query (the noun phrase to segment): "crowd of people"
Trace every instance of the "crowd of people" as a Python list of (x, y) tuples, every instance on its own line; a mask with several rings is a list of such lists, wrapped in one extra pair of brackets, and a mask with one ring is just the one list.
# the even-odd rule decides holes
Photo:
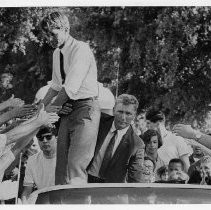
[[(87, 44), (73, 38), (69, 33), (70, 26), (66, 16), (58, 12), (54, 12), (47, 15), (41, 22), (43, 33), (50, 45), (55, 48), (53, 56), (52, 81), (37, 92), (33, 105), (27, 105), (20, 99), (12, 97), (6, 101), (0, 104), (0, 123), (1, 127), (0, 142), (0, 173), (1, 177), (0, 192), (0, 200), (6, 200), (19, 197), (22, 203), (26, 203), (31, 193), (35, 190), (56, 185), (94, 183), (169, 183), (210, 185), (211, 181), (211, 156), (207, 152), (211, 147), (211, 136), (195, 130), (189, 125), (177, 124), (172, 129), (166, 128), (166, 117), (160, 109), (150, 108), (141, 113), (137, 113), (139, 102), (135, 96), (128, 94), (122, 94), (115, 98), (109, 88), (110, 80), (104, 80), (100, 84), (97, 80), (97, 69), (94, 55)], [(188, 143), (187, 139), (192, 139), (195, 144)], [(9, 193), (10, 185), (14, 188)], [(203, 150), (204, 146), (208, 150)], [(18, 188), (16, 192), (14, 187)]]

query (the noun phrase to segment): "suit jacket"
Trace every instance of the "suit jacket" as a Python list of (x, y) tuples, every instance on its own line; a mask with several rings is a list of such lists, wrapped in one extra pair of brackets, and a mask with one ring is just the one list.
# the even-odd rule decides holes
[[(142, 182), (142, 176), (144, 157), (144, 150), (145, 146), (141, 138), (136, 135), (131, 125), (126, 133), (122, 138), (109, 164), (105, 177), (105, 182), (110, 183), (121, 183), (126, 181), (129, 182)], [(91, 165), (94, 159), (98, 153), (111, 127), (115, 117), (102, 113), (100, 122), (98, 136), (94, 156), (90, 164)]]

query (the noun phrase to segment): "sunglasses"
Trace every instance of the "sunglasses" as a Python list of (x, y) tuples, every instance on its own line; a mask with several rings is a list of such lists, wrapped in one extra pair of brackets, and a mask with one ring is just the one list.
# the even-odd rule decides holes
[(44, 136), (38, 137), (38, 139), (41, 143), (42, 142), (44, 141), (44, 137), (47, 141), (50, 141), (52, 139), (52, 135), (46, 135)]

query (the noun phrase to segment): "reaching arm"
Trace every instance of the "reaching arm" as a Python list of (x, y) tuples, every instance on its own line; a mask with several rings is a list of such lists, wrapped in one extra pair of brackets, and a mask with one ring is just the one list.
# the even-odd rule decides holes
[(0, 111), (4, 111), (3, 110), (9, 107), (18, 107), (23, 105), (24, 104), (24, 100), (23, 102), (22, 100), (18, 98), (14, 98), (14, 95), (12, 95), (12, 97), (6, 101), (5, 101), (1, 103), (0, 104)]
[(15, 118), (27, 116), (32, 115), (35, 111), (35, 107), (31, 105), (27, 105), (20, 107), (16, 107), (14, 108), (10, 111), (5, 113), (0, 116), (0, 126), (12, 119)]
[(6, 133), (7, 139), (7, 145), (12, 143), (15, 142), (21, 138), (30, 134), (36, 131), (40, 126), (45, 125), (56, 122), (59, 118), (57, 114), (55, 113), (48, 113), (43, 110), (44, 108), (43, 106), (38, 116), (38, 117), (33, 120), (30, 119), (25, 123), (18, 126)]
[[(178, 124), (174, 126), (173, 131), (174, 132), (178, 135), (184, 137), (182, 138), (193, 139), (203, 145), (210, 149), (211, 149), (211, 136), (209, 135), (204, 134), (200, 132), (195, 131), (190, 125)], [(200, 134), (198, 139), (196, 133)]]

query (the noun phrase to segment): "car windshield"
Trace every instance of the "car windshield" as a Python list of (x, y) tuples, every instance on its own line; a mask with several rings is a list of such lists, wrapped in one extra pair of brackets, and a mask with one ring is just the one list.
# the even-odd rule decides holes
[(210, 196), (211, 198), (211, 187), (207, 186), (203, 187), (195, 185), (166, 184), (101, 184), (92, 184), (84, 187), (75, 187), (71, 186), (57, 187), (53, 187), (46, 190), (38, 191), (33, 193), (31, 199), (31, 203), (42, 204), (198, 204), (211, 203)]

